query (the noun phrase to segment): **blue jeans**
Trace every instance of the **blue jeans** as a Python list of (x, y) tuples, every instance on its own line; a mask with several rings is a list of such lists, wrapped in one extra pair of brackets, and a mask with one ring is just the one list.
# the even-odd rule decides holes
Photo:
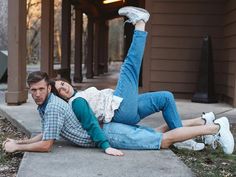
[(119, 123), (111, 122), (103, 125), (103, 130), (111, 146), (115, 148), (124, 149), (141, 150), (156, 149), (160, 149), (162, 138), (162, 133), (158, 132), (151, 128), (146, 127), (137, 125), (132, 125), (134, 126)]
[(157, 112), (162, 111), (163, 116), (169, 128), (172, 129), (179, 127), (182, 127), (182, 123), (178, 114), (173, 94), (167, 91), (157, 92), (153, 92), (141, 94), (138, 93), (138, 89), (139, 75), (147, 36), (147, 32), (141, 31), (134, 31), (133, 40), (129, 49), (128, 53), (122, 66), (121, 65), (120, 77), (117, 84), (114, 94), (115, 95), (123, 98), (120, 107), (116, 110), (113, 118), (113, 122), (124, 123), (124, 124), (135, 125), (142, 119), (152, 114)]

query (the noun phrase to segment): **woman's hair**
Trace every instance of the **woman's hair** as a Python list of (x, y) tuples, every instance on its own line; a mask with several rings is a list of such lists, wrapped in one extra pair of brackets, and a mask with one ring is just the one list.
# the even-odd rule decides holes
[(27, 81), (28, 86), (32, 86), (30, 85), (40, 82), (41, 80), (45, 80), (45, 81), (48, 85), (50, 81), (49, 82), (49, 77), (47, 73), (46, 72), (38, 71), (33, 71), (35, 72), (31, 72), (28, 76)]
[(68, 102), (66, 99), (61, 96), (55, 86), (56, 82), (56, 81), (60, 81), (67, 82), (69, 84), (70, 84), (66, 79), (62, 78), (58, 79), (59, 78), (53, 78), (55, 79), (51, 79), (49, 82), (49, 83), (51, 86), (51, 92), (55, 95), (59, 97), (65, 101)]
[(51, 92), (55, 94), (54, 95), (58, 96), (58, 97), (62, 98), (59, 93), (55, 86), (55, 80), (53, 79), (51, 79), (49, 83), (51, 86)]

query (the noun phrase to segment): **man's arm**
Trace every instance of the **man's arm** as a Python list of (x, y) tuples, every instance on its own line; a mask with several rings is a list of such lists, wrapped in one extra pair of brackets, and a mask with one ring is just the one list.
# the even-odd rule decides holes
[(10, 140), (6, 140), (6, 142), (4, 142), (3, 147), (6, 152), (10, 152), (10, 153), (18, 151), (24, 151), (41, 152), (49, 152), (53, 146), (54, 140), (50, 140), (44, 141), (42, 140), (25, 144), (19, 144), (15, 141)]
[(10, 141), (8, 140), (13, 141), (14, 141), (18, 144), (28, 144), (40, 141), (42, 140), (42, 135), (43, 137), (42, 133), (39, 134), (29, 139), (25, 139), (17, 140), (9, 139), (9, 138), (5, 141)]
[(32, 138), (23, 140), (19, 140), (7, 139), (3, 144), (3, 148), (4, 148), (6, 152), (26, 151), (42, 152), (46, 152), (50, 151), (54, 142), (54, 140), (52, 140), (42, 141), (42, 133), (39, 134)]

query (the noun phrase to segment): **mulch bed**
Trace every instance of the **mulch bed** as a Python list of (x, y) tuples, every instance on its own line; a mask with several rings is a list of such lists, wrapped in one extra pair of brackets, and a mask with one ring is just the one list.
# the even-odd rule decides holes
[(1, 143), (0, 150), (0, 176), (3, 177), (15, 177), (17, 173), (21, 160), (23, 156), (23, 153), (13, 153), (9, 154), (4, 152), (2, 148), (2, 143), (6, 138), (21, 139), (26, 137), (23, 133), (19, 131), (8, 121), (0, 115), (0, 145)]

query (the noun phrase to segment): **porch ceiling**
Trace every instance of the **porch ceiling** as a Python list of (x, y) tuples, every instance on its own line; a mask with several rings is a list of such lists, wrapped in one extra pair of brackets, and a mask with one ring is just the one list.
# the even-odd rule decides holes
[(81, 8), (84, 12), (92, 15), (95, 17), (105, 17), (103, 18), (111, 19), (117, 17), (118, 15), (117, 13), (118, 9), (127, 4), (127, 1), (126, 2), (120, 1), (108, 4), (103, 4), (103, 0), (72, 0), (72, 4), (76, 5)]

